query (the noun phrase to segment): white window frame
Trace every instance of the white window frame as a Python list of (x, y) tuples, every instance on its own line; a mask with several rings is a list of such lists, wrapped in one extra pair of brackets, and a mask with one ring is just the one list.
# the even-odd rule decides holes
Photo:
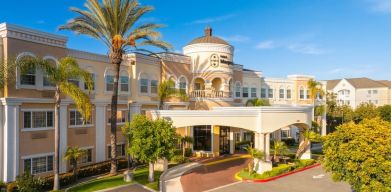
[[(253, 98), (257, 98), (257, 88), (255, 87), (251, 87), (250, 90), (250, 97)], [(253, 95), (254, 94), (256, 95)]]
[[(23, 125), (21, 131), (24, 132), (36, 131), (53, 130), (54, 128), (55, 118), (54, 115), (54, 110), (50, 109), (21, 109), (21, 112), (23, 112)], [(52, 119), (53, 123), (52, 121), (53, 126), (47, 127), (32, 127), (33, 125), (33, 113), (36, 112), (45, 112), (46, 114), (45, 120), (47, 126), (48, 116), (47, 112), (52, 112), (53, 116)], [(25, 112), (30, 112), (30, 128), (25, 128), (24, 122), (25, 116)]]
[(236, 82), (235, 85), (235, 98), (241, 98), (242, 96), (242, 87), (240, 82)]
[[(92, 113), (90, 118), (91, 118), (89, 123), (88, 124), (84, 124), (83, 126), (83, 124), (79, 125), (76, 124), (77, 120), (76, 121), (77, 114), (80, 112), (76, 109), (70, 109), (68, 115), (69, 115), (69, 119), (68, 124), (69, 122), (69, 128), (85, 128), (94, 126), (93, 122), (92, 124), (93, 120), (92, 115), (94, 113)], [(72, 125), (71, 122), (71, 113), (74, 112), (75, 112), (75, 125)]]
[[(244, 87), (243, 85), (242, 90), (242, 98), (249, 98), (250, 97), (249, 88), (250, 87)], [(247, 96), (243, 95), (245, 94), (245, 90), (247, 90), (246, 93), (247, 91)]]
[[(30, 160), (30, 172), (32, 175), (48, 173), (48, 172), (52, 172), (54, 168), (54, 153), (47, 153), (45, 154), (37, 154), (33, 155), (23, 156), (21, 158), (23, 161), (23, 171), (27, 171), (28, 170), (24, 170), (26, 166), (25, 164), (25, 160)], [(46, 157), (46, 170), (45, 172), (33, 173), (33, 159), (42, 158), (42, 157)], [(53, 160), (52, 164), (52, 168), (50, 171), (48, 168), (48, 157), (49, 157), (52, 156)]]
[[(158, 93), (159, 81), (154, 79), (152, 79), (149, 81), (150, 93), (152, 95), (157, 95)], [(156, 85), (154, 86), (152, 86), (153, 81), (154, 82), (156, 82)], [(152, 90), (155, 89), (156, 91), (156, 93), (153, 93)]]

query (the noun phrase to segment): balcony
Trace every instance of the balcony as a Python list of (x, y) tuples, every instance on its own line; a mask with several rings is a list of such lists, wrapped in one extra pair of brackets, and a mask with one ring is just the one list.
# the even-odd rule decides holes
[(232, 98), (232, 93), (230, 92), (219, 91), (213, 90), (195, 90), (191, 92), (190, 95), (191, 98)]

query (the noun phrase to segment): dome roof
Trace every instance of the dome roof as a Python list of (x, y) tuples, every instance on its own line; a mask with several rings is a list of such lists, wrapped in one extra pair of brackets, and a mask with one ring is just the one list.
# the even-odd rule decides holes
[(201, 37), (195, 39), (191, 41), (188, 45), (203, 43), (208, 43), (219, 44), (230, 45), (229, 43), (222, 39), (214, 36), (212, 36), (212, 28), (208, 27), (207, 27), (204, 32), (205, 32), (205, 35)]

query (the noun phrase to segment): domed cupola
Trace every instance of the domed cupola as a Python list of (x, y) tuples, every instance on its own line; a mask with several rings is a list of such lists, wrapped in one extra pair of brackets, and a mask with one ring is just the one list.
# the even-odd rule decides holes
[(191, 41), (188, 45), (196, 44), (207, 43), (218, 44), (229, 45), (229, 43), (222, 39), (217, 37), (213, 36), (212, 32), (213, 32), (212, 28), (208, 27), (204, 29), (204, 36), (197, 38)]

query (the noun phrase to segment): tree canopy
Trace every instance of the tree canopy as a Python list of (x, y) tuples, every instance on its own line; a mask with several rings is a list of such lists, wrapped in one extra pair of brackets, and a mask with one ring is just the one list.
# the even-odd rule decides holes
[(349, 122), (337, 127), (336, 131), (326, 136), (323, 145), (323, 150), (325, 155), (323, 165), (326, 171), (332, 171), (332, 178), (336, 181), (346, 181), (357, 191), (391, 191), (391, 144), (391, 123), (380, 119), (381, 118), (376, 118), (372, 119), (365, 119), (359, 123)]
[(391, 122), (391, 105), (383, 105), (385, 106), (381, 106), (378, 108), (379, 114), (379, 115), (383, 120)]

